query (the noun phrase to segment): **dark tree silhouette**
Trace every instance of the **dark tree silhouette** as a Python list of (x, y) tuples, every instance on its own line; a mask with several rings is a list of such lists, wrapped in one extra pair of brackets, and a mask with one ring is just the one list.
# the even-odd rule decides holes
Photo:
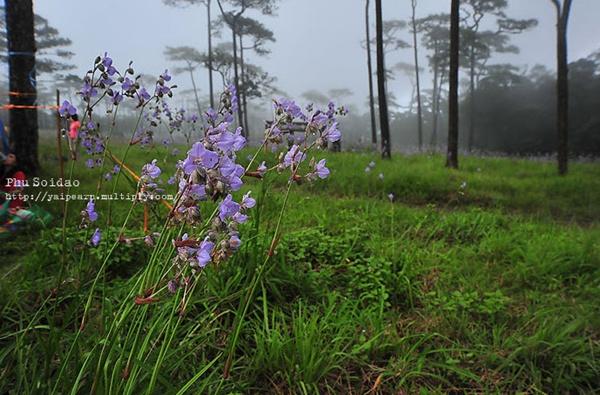
[(448, 117), (449, 119), (446, 167), (454, 168), (458, 168), (458, 132), (459, 124), (458, 101), (459, 65), (459, 54), (460, 56), (459, 39), (460, 11), (460, 0), (452, 0), (451, 6), (450, 27), (450, 61), (449, 84), (449, 112)]
[[(241, 30), (241, 19), (246, 11), (253, 9), (258, 10), (264, 15), (268, 15), (272, 14), (274, 8), (277, 0), (216, 0), (224, 21), (231, 30), (232, 36), (233, 62), (234, 82), (239, 98), (240, 96), (240, 78), (239, 65), (240, 65), (238, 36)], [(238, 125), (243, 125), (243, 106), (239, 104), (237, 113)], [(233, 9), (229, 11), (225, 11), (223, 4), (228, 3)], [(243, 130), (242, 134), (247, 137), (247, 130)]]
[(379, 109), (381, 133), (381, 138), (382, 158), (387, 159), (391, 159), (391, 148), (390, 131), (388, 109), (385, 81), (385, 62), (383, 26), (382, 7), (382, 0), (376, 0), (376, 35), (377, 57), (377, 72), (378, 94)]
[(205, 5), (207, 13), (207, 33), (208, 47), (207, 56), (209, 88), (210, 104), (211, 108), (214, 108), (214, 93), (213, 74), (214, 68), (212, 65), (213, 60), (212, 39), (212, 31), (211, 8), (212, 0), (163, 0), (166, 5), (175, 6), (189, 4), (201, 4)]
[(417, 0), (411, 0), (412, 13), (411, 16), (411, 27), (413, 39), (413, 44), (414, 64), (416, 83), (417, 106), (418, 126), (418, 142), (419, 150), (422, 150), (423, 140), (423, 128), (422, 105), (421, 97), (420, 78), (419, 66), (418, 51), (417, 37), (418, 31), (418, 26), (416, 18), (416, 14)]
[[(9, 104), (17, 106), (32, 106), (36, 104), (37, 93), (35, 84), (36, 72), (36, 61), (35, 54), (36, 50), (34, 30), (34, 17), (32, 0), (6, 0), (6, 34), (8, 54), (9, 74), (9, 91), (17, 93), (10, 95)], [(35, 173), (39, 170), (38, 153), (38, 121), (36, 109), (26, 108), (14, 108), (9, 113), (10, 137), (10, 146), (15, 152), (19, 162), (29, 174)]]
[(369, 89), (369, 107), (370, 111), (371, 133), (371, 140), (374, 148), (377, 144), (377, 139), (376, 120), (374, 98), (373, 75), (371, 48), (370, 25), (369, 11), (370, 9), (370, 0), (366, 0), (365, 13), (366, 42), (367, 58), (368, 75)]
[[(240, 58), (240, 104), (243, 110), (243, 127), (249, 134), (248, 115), (248, 91), (250, 88), (250, 84), (246, 75), (247, 71), (245, 65), (244, 50), (251, 50), (261, 56), (267, 55), (271, 52), (265, 47), (268, 42), (274, 42), (275, 40), (273, 32), (265, 27), (262, 23), (254, 19), (246, 17), (241, 17), (239, 21), (239, 36)], [(247, 46), (244, 45), (244, 40), (247, 36), (250, 40), (250, 44)]]
[(560, 0), (551, 0), (556, 9), (557, 23), (557, 116), (558, 144), (558, 170), (560, 175), (565, 175), (568, 170), (568, 138), (569, 120), (568, 115), (569, 97), (568, 66), (567, 37), (568, 23), (572, 0), (563, 0), (562, 5)]
[[(475, 96), (480, 77), (485, 73), (488, 61), (494, 52), (503, 53), (519, 53), (518, 47), (510, 44), (510, 34), (518, 34), (537, 25), (537, 19), (513, 19), (506, 16), (505, 11), (508, 6), (507, 0), (463, 0), (463, 11), (466, 17), (462, 19), (461, 42), (461, 55), (468, 68), (469, 78), (469, 112), (467, 150), (472, 151), (476, 132), (475, 117), (477, 101)], [(481, 30), (486, 18), (489, 19), (493, 18), (497, 26), (495, 30)]]
[[(195, 48), (184, 46), (181, 47), (166, 47), (164, 54), (171, 61), (183, 63), (183, 65), (174, 69), (175, 74), (176, 73), (188, 72), (192, 83), (198, 114), (202, 114), (202, 109), (198, 95), (198, 92), (194, 76), (194, 73), (198, 66), (202, 66), (203, 60), (202, 56)], [(212, 66), (212, 51), (209, 51), (207, 63)]]

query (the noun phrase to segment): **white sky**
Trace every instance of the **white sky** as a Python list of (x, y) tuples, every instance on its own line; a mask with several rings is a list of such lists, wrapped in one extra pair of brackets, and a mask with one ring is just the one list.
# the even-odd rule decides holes
[[(281, 0), (276, 17), (259, 17), (274, 32), (278, 42), (270, 45), (271, 53), (266, 59), (249, 54), (249, 61), (260, 65), (278, 78), (277, 86), (292, 97), (299, 98), (300, 94), (310, 89), (324, 90), (345, 87), (355, 92), (353, 102), (362, 106), (368, 91), (365, 55), (360, 43), (364, 36), (364, 0)], [(98, 54), (108, 51), (118, 65), (125, 65), (132, 59), (137, 71), (155, 74), (174, 66), (164, 59), (163, 51), (166, 46), (190, 45), (202, 50), (206, 49), (206, 14), (203, 6), (192, 6), (185, 8), (168, 7), (158, 0), (35, 0), (35, 11), (49, 20), (63, 35), (72, 39), (76, 73), (83, 75)], [(510, 55), (495, 59), (491, 62), (511, 62), (520, 66), (542, 63), (553, 69), (555, 52), (554, 8), (549, 0), (509, 0), (508, 16), (519, 18), (539, 18), (539, 24), (535, 29), (514, 37), (514, 43), (522, 49), (519, 55)], [(586, 55), (600, 47), (600, 0), (575, 0), (573, 6), (569, 34), (569, 55), (572, 60)], [(384, 19), (407, 19), (410, 14), (410, 0), (384, 0)], [(417, 13), (421, 17), (431, 13), (448, 12), (450, 0), (420, 0)], [(400, 78), (390, 86), (397, 97), (405, 101), (410, 95), (411, 88), (407, 80)], [(411, 50), (405, 50), (388, 57), (387, 66), (400, 61), (411, 62)], [(202, 94), (208, 93), (207, 72), (200, 70), (197, 77)], [(189, 77), (182, 75), (176, 78), (178, 85), (184, 88), (189, 86)], [(213, 16), (217, 16), (219, 10), (214, 0)], [(426, 66), (425, 52), (421, 61)]]

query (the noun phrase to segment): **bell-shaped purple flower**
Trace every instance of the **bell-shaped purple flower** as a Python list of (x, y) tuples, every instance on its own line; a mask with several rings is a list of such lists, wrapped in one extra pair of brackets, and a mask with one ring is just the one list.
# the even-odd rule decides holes
[(228, 194), (224, 200), (221, 203), (219, 207), (219, 217), (223, 222), (228, 218), (233, 217), (237, 213), (238, 213), (240, 209), (240, 205), (233, 200), (231, 194)]
[(95, 247), (98, 246), (101, 240), (101, 232), (99, 228), (96, 228), (90, 240), (91, 245)]
[(147, 164), (143, 166), (142, 171), (142, 175), (150, 177), (151, 179), (155, 179), (160, 176), (161, 172), (161, 170), (156, 164), (157, 160), (155, 158), (152, 162)]
[(338, 129), (338, 124), (337, 122), (333, 122), (324, 132), (322, 136), (324, 138), (333, 143), (339, 141), (341, 137), (341, 133)]
[(210, 241), (206, 238), (207, 239), (203, 240), (198, 250), (196, 255), (198, 264), (199, 267), (204, 268), (211, 260), (211, 253), (214, 247), (214, 243)]
[(326, 159), (322, 159), (315, 165), (314, 170), (315, 172), (319, 178), (324, 179), (328, 177), (330, 173), (330, 171), (326, 166)]
[(294, 144), (289, 150), (286, 154), (284, 158), (283, 163), (285, 167), (289, 167), (293, 165), (296, 166), (306, 159), (306, 154), (302, 151), (298, 145)]
[(58, 111), (61, 116), (61, 117), (65, 118), (69, 116), (72, 116), (77, 114), (77, 110), (69, 101), (65, 100), (60, 107)]
[(86, 206), (86, 209), (87, 217), (90, 222), (94, 222), (98, 219), (98, 215), (96, 211), (95, 210), (95, 204), (93, 200), (94, 199), (90, 199)]

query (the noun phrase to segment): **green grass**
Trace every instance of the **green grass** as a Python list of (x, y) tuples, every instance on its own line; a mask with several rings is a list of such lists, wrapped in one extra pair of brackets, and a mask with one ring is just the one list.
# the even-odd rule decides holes
[[(283, 223), (284, 235), (257, 286), (232, 355), (232, 370), (225, 380), (223, 374), (235, 324), (255, 273), (262, 265), (283, 200), (284, 176), (248, 182), (259, 201), (250, 223), (243, 226), (244, 246), (228, 263), (205, 270), (183, 316), (177, 315), (177, 297), (162, 297), (156, 304), (135, 306), (134, 295), (142, 293), (147, 280), (169, 265), (170, 248), (154, 253), (141, 242), (120, 245), (105, 263), (105, 249), (89, 250), (84, 246), (86, 231), (77, 229), (77, 214), (85, 203), (72, 203), (65, 266), (61, 267), (61, 229), (29, 230), (2, 247), (11, 261), (2, 265), (0, 285), (0, 393), (146, 393), (176, 393), (185, 386), (186, 393), (463, 393), (598, 393), (600, 378), (600, 165), (574, 164), (568, 177), (556, 177), (554, 163), (492, 158), (463, 158), (461, 171), (444, 170), (441, 156), (415, 155), (382, 162), (367, 153), (327, 154), (331, 179), (293, 187)], [(110, 228), (104, 227), (106, 204), (98, 204), (106, 248), (114, 241), (130, 204), (115, 205)], [(74, 173), (86, 191), (95, 189), (97, 174), (78, 165)], [(135, 207), (125, 235), (141, 236), (141, 208)], [(132, 170), (164, 153), (132, 151)], [(50, 146), (42, 153), (46, 176), (57, 176)], [(88, 314), (84, 331), (78, 331), (86, 304)], [(60, 217), (60, 205), (47, 203), (46, 207)], [(375, 168), (368, 174), (363, 170), (375, 158)], [(130, 186), (123, 181), (116, 190), (127, 191)], [(151, 218), (154, 230), (160, 226), (158, 218)], [(395, 194), (394, 204), (388, 200), (387, 193)], [(55, 288), (63, 270), (59, 293)]]

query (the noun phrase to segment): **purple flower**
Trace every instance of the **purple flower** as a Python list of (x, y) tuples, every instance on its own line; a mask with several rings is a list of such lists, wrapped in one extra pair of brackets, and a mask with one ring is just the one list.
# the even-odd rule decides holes
[(132, 80), (130, 80), (127, 76), (122, 83), (122, 88), (124, 91), (128, 91), (132, 88), (134, 84)]
[(243, 196), (241, 204), (244, 209), (246, 209), (253, 208), (256, 204), (256, 200), (251, 197), (250, 196), (251, 192), (250, 191)]
[(123, 100), (123, 96), (120, 92), (116, 92), (113, 97), (112, 99), (112, 103), (115, 105), (119, 105)]
[(327, 115), (320, 111), (318, 111), (313, 114), (309, 123), (309, 126), (315, 127), (319, 129), (324, 126), (327, 122), (329, 118)]
[(205, 185), (195, 184), (193, 184), (189, 189), (189, 193), (191, 194), (193, 198), (197, 200), (204, 199), (206, 196)]
[(330, 173), (330, 171), (326, 166), (326, 159), (322, 159), (315, 165), (314, 169), (319, 178), (324, 179), (328, 177)]
[(327, 139), (328, 141), (333, 143), (334, 142), (339, 141), (341, 137), (341, 133), (340, 132), (337, 128), (338, 127), (338, 123), (337, 122), (333, 122), (324, 132), (322, 137)]
[(258, 166), (257, 171), (260, 175), (261, 176), (265, 176), (263, 175), (267, 172), (267, 168), (265, 164), (265, 161), (264, 161)]
[(205, 117), (208, 122), (212, 124), (213, 124), (216, 122), (218, 115), (217, 113), (214, 109), (210, 108), (205, 112)]
[(276, 126), (275, 126), (271, 129), (270, 136), (274, 138), (282, 135), (282, 133), (280, 129)]
[(93, 97), (97, 96), (97, 90), (91, 85), (89, 81), (85, 81), (85, 82), (80, 92), (84, 98), (89, 100), (92, 96)]
[(234, 84), (231, 84), (227, 86), (226, 94), (227, 93), (231, 94), (230, 95), (231, 105), (231, 109), (230, 109), (234, 114), (238, 109), (238, 101), (237, 92), (236, 88)]
[(241, 178), (244, 174), (245, 170), (241, 165), (237, 164), (232, 160), (227, 157), (221, 158), (219, 167), (221, 174), (229, 184), (232, 190), (237, 191), (243, 184)]
[(234, 250), (236, 250), (240, 247), (241, 243), (241, 241), (238, 235), (237, 234), (233, 234), (230, 238), (229, 242), (229, 246)]
[(138, 92), (138, 96), (140, 100), (141, 101), (143, 102), (149, 100), (151, 97), (149, 93), (147, 92), (146, 88), (142, 87)]
[(105, 68), (106, 73), (111, 76), (113, 75), (117, 72), (116, 68), (112, 65), (113, 62), (106, 52), (105, 52), (104, 56), (101, 61), (103, 65)]
[(91, 131), (95, 130), (96, 128), (96, 124), (92, 121), (88, 121), (87, 125), (86, 125), (88, 130)]
[(274, 107), (276, 111), (282, 111), (286, 114), (293, 119), (299, 118), (300, 119), (304, 119), (307, 117), (303, 113), (301, 107), (297, 105), (294, 101), (287, 99), (282, 98), (278, 102), (274, 101)]
[(242, 128), (238, 127), (235, 132), (234, 135), (235, 138), (233, 147), (234, 151), (238, 151), (245, 147), (246, 143), (246, 138), (242, 136)]
[(165, 81), (169, 81), (171, 80), (171, 76), (169, 74), (167, 69), (159, 76)]
[(91, 245), (95, 247), (100, 243), (101, 237), (101, 232), (99, 228), (96, 228), (90, 240)]
[(230, 217), (233, 217), (237, 213), (238, 213), (240, 209), (240, 205), (233, 200), (231, 194), (228, 194), (224, 200), (221, 203), (219, 207), (219, 218), (223, 221)]
[(120, 169), (120, 166), (118, 165), (114, 165), (113, 169), (113, 173), (115, 174), (119, 173)]
[(86, 160), (86, 167), (91, 168), (93, 168), (95, 163), (94, 160), (90, 158)]
[(176, 293), (179, 286), (177, 282), (174, 280), (170, 280), (167, 285), (168, 291), (173, 294)]
[(207, 150), (204, 146), (202, 142), (196, 142), (188, 152), (188, 155), (184, 161), (182, 165), (184, 172), (189, 175), (201, 165), (207, 168), (214, 168), (217, 164), (219, 160), (219, 155), (211, 150)]
[(77, 110), (69, 101), (65, 100), (60, 107), (58, 111), (62, 118), (63, 117), (72, 116), (77, 114)]
[(247, 221), (248, 217), (247, 215), (240, 213), (242, 212), (236, 212), (232, 217), (233, 221), (234, 221), (241, 224), (241, 223), (245, 223)]
[(161, 169), (157, 166), (156, 165), (157, 160), (155, 158), (151, 163), (145, 164), (142, 169), (142, 175), (150, 177), (151, 179), (155, 179), (160, 176), (161, 172)]
[(87, 216), (90, 221), (90, 222), (94, 222), (97, 220), (98, 216), (97, 212), (95, 210), (95, 204), (93, 200), (94, 199), (90, 199), (86, 206), (86, 210)]
[(211, 253), (214, 247), (214, 243), (210, 241), (206, 238), (201, 244), (196, 256), (197, 256), (198, 265), (202, 268), (206, 266), (211, 260)]
[(285, 155), (283, 163), (285, 167), (289, 167), (293, 165), (297, 166), (299, 164), (306, 159), (306, 154), (302, 151), (298, 145), (293, 145), (290, 149)]

